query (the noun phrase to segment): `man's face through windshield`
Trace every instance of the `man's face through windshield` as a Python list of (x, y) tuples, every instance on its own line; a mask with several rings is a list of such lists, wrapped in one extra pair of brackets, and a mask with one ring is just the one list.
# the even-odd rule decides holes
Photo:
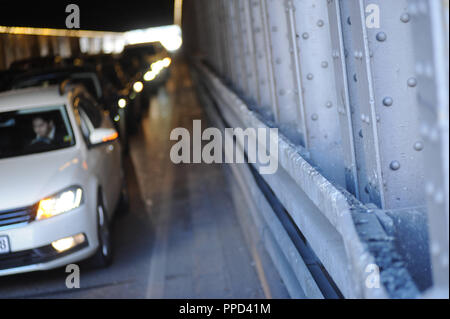
[(6, 112), (0, 112), (0, 159), (55, 150), (75, 145), (75, 141), (73, 133), (65, 106), (50, 106), (48, 107), (42, 107)]
[(52, 121), (48, 121), (40, 117), (35, 117), (37, 118), (34, 118), (32, 123), (33, 125), (33, 129), (36, 134), (39, 138), (49, 138), (50, 133), (53, 129), (54, 125)]

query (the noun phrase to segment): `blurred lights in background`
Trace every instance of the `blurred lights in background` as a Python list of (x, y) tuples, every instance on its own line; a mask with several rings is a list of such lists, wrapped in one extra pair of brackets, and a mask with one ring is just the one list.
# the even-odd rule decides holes
[(140, 93), (143, 89), (143, 83), (139, 81), (138, 81), (134, 83), (133, 88), (136, 93)]
[(125, 108), (127, 104), (127, 102), (124, 98), (120, 98), (118, 102), (118, 106), (121, 108)]
[(171, 58), (167, 57), (165, 58), (157, 61), (151, 64), (150, 70), (145, 73), (144, 76), (144, 80), (148, 82), (154, 80), (163, 69), (168, 67), (170, 66), (172, 61)]
[(144, 74), (144, 80), (148, 82), (149, 81), (151, 81), (155, 79), (157, 75), (153, 70), (149, 71)]
[(143, 43), (160, 42), (168, 51), (173, 52), (179, 49), (183, 43), (182, 38), (182, 32), (180, 26), (176, 25), (171, 25), (169, 26), (165, 26), (129, 31), (124, 33), (124, 39), (126, 45), (131, 45)]
[(169, 25), (144, 29), (134, 30), (126, 32), (110, 32), (98, 31), (76, 30), (38, 28), (20, 27), (14, 27), (0, 26), (0, 33), (43, 36), (72, 37), (80, 38), (80, 50), (84, 53), (96, 54), (101, 52), (106, 53), (118, 53), (122, 52), (125, 46), (145, 43), (160, 42), (168, 51), (173, 52), (177, 51), (181, 46), (183, 42), (181, 29), (179, 25)]

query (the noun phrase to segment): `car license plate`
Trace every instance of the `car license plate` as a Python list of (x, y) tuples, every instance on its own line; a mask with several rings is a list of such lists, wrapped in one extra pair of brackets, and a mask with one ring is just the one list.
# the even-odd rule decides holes
[(10, 252), (10, 249), (9, 240), (7, 236), (0, 236), (0, 254), (5, 254)]

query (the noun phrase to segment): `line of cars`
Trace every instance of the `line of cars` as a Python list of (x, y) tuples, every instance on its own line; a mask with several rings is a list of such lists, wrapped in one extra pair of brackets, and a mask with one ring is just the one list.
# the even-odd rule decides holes
[[(99, 267), (111, 264), (113, 249), (110, 224), (116, 213), (126, 211), (128, 198), (122, 159), (123, 151), (128, 148), (128, 134), (136, 131), (148, 95), (165, 81), (162, 72), (169, 67), (170, 56), (162, 56), (161, 52), (146, 54), (150, 49), (144, 47), (127, 49), (119, 59), (106, 55), (89, 56), (64, 59), (52, 57), (15, 62), (0, 77), (0, 111), (0, 276), (32, 271), (51, 269), (88, 258)], [(160, 84), (144, 85), (153, 82), (145, 74), (158, 71)], [(161, 61), (165, 66), (159, 70)]]

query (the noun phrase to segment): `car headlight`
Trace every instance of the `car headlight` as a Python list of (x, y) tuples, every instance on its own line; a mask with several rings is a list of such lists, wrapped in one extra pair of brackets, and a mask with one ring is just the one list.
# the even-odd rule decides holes
[(152, 70), (153, 71), (150, 71), (146, 72), (144, 76), (144, 80), (148, 82), (151, 81), (152, 81), (156, 78), (157, 74), (157, 73)]
[(133, 88), (136, 93), (140, 93), (143, 89), (143, 83), (139, 81), (138, 81), (134, 83)]
[(36, 216), (36, 220), (41, 220), (49, 218), (72, 210), (78, 207), (82, 204), (83, 200), (83, 190), (79, 187), (72, 187), (59, 192), (59, 193), (44, 199), (39, 202)]
[(127, 104), (127, 103), (126, 99), (122, 98), (121, 97), (118, 101), (118, 106), (121, 108), (125, 108)]

